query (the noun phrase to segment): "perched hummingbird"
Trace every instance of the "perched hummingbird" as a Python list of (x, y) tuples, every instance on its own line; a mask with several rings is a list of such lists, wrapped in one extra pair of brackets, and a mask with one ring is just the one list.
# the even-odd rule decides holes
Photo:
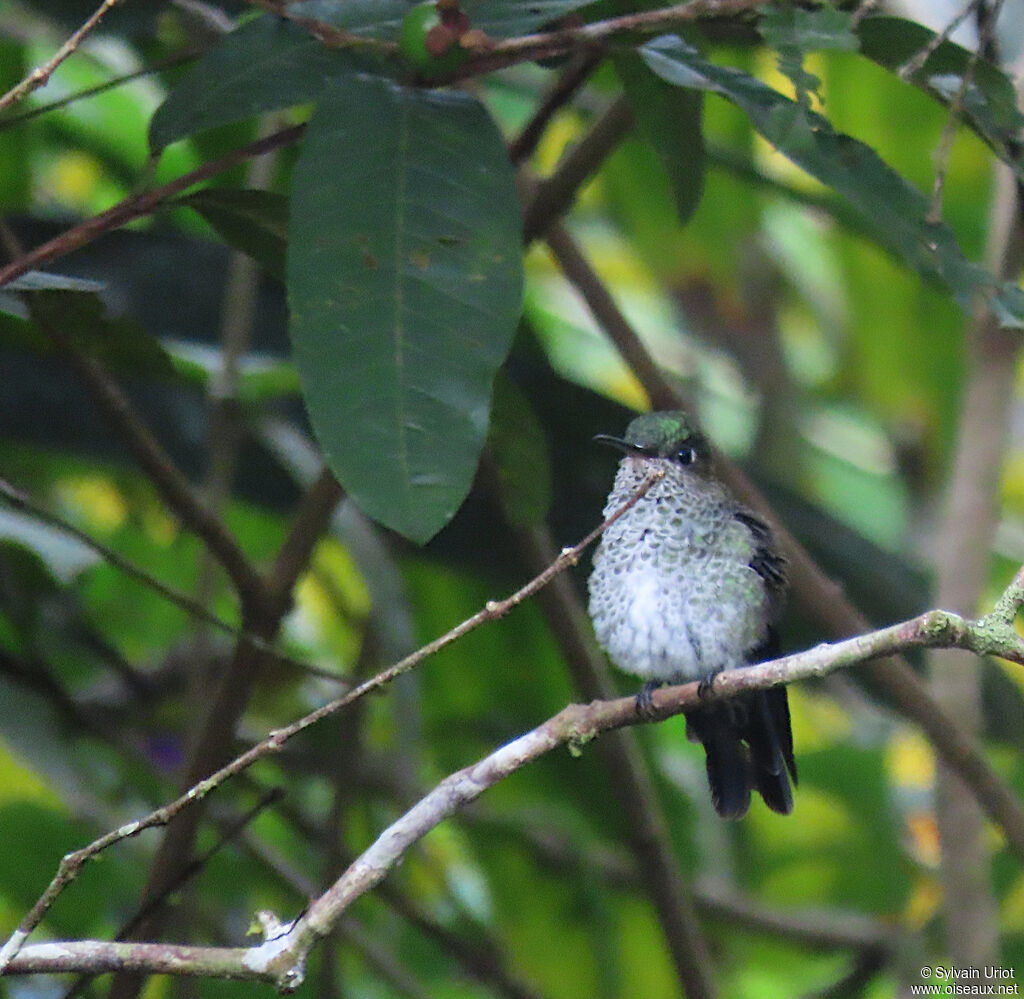
[[(769, 658), (775, 643), (774, 627), (785, 587), (785, 560), (775, 547), (769, 526), (740, 504), (713, 474), (709, 443), (684, 411), (667, 411), (645, 414), (630, 422), (624, 438), (600, 435), (594, 439), (625, 452), (604, 510), (607, 517), (627, 503), (655, 467), (665, 473), (636, 504), (605, 530), (595, 556), (589, 583), (589, 608), (598, 640), (618, 667), (646, 680), (636, 704), (642, 713), (649, 705), (652, 690), (666, 682), (711, 681), (716, 673)], [(797, 782), (786, 690), (782, 686), (696, 707), (686, 713), (688, 738), (703, 743), (713, 804), (723, 818), (742, 818), (749, 808), (751, 789), (758, 791), (770, 809), (788, 815), (794, 806), (789, 778)]]

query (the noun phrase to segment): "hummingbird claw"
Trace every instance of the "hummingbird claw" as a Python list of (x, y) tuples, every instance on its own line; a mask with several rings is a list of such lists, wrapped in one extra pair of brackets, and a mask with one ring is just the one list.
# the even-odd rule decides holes
[(702, 678), (698, 684), (697, 692), (699, 700), (704, 700), (712, 693), (715, 678), (717, 674), (712, 674)]
[(662, 686), (662, 683), (655, 681), (648, 681), (643, 684), (641, 689), (636, 696), (635, 702), (636, 712), (640, 717), (647, 719), (651, 719), (654, 713), (653, 704), (653, 692)]

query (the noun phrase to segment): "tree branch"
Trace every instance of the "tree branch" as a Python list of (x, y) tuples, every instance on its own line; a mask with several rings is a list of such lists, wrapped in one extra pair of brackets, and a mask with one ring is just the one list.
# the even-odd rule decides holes
[[(145, 819), (131, 823), (63, 859), (59, 873), (45, 895), (26, 918), (0, 951), (0, 974), (83, 970), (92, 973), (121, 969), (168, 974), (212, 974), (273, 982), (282, 990), (292, 990), (302, 981), (305, 958), (317, 941), (327, 935), (352, 902), (379, 883), (412, 845), (446, 818), (519, 769), (563, 744), (576, 754), (601, 733), (645, 721), (637, 714), (634, 696), (613, 700), (569, 705), (552, 718), (470, 766), (451, 774), (387, 829), (322, 896), (315, 900), (288, 930), (249, 950), (175, 947), (153, 944), (106, 944), (92, 941), (24, 947), (26, 936), (86, 860), (112, 844), (166, 820), (170, 809), (180, 810), (314, 722), (325, 716), (325, 708), (268, 737), (219, 773), (195, 786), (184, 796)], [(1024, 641), (1005, 620), (986, 617), (974, 622), (938, 609), (901, 623), (833, 644), (826, 644), (770, 662), (719, 673), (705, 690), (696, 682), (653, 692), (649, 719), (662, 720), (699, 705), (748, 691), (815, 678), (874, 658), (921, 647), (959, 647), (981, 654), (997, 654), (1024, 666)], [(1017, 837), (1019, 831), (1006, 829), (1016, 852), (1024, 856), (1024, 844)], [(514, 596), (492, 607), (507, 609)]]
[(226, 171), (249, 158), (263, 154), (297, 141), (304, 133), (306, 125), (300, 124), (283, 129), (271, 135), (247, 144), (168, 183), (140, 194), (131, 195), (109, 209), (77, 225), (22, 255), (0, 270), (0, 288), (22, 275), (84, 246), (106, 233), (157, 210), (165, 200), (196, 184)]
[[(490, 601), (477, 613), (392, 666), (354, 688), (342, 697), (322, 706), (288, 726), (270, 733), (266, 738), (210, 775), (196, 782), (181, 796), (139, 820), (128, 823), (64, 857), (51, 883), (0, 950), (0, 975), (20, 950), (31, 932), (37, 927), (61, 892), (74, 880), (86, 862), (116, 843), (135, 836), (147, 829), (166, 825), (187, 809), (188, 822), (194, 831), (196, 809), (188, 807), (201, 801), (227, 780), (245, 770), (258, 760), (279, 750), (290, 739), (362, 697), (410, 671), (426, 659), (486, 622), (499, 619), (537, 592), (559, 573), (577, 562), (583, 552), (610, 525), (635, 505), (664, 474), (656, 470), (648, 476), (631, 498), (575, 546), (562, 550), (552, 564), (509, 597), (499, 601)], [(186, 860), (177, 853), (160, 864), (160, 879), (169, 878)], [(150, 894), (156, 893), (161, 887), (151, 875)], [(252, 646), (243, 642), (236, 652), (236, 658)]]
[(29, 296), (30, 310), (37, 323), (54, 344), (57, 350), (84, 381), (97, 406), (151, 481), (172, 513), (178, 517), (186, 528), (199, 537), (224, 568), (236, 589), (242, 603), (244, 620), (250, 603), (260, 594), (261, 580), (241, 548), (225, 526), (197, 497), (188, 481), (149, 428), (141, 420), (132, 404), (119, 385), (96, 358), (78, 349), (64, 333), (55, 327), (33, 307)]
[(25, 97), (35, 89), (45, 86), (53, 73), (63, 61), (75, 52), (83, 40), (96, 28), (103, 16), (116, 6), (122, 0), (103, 0), (99, 7), (86, 20), (81, 26), (72, 33), (50, 60), (35, 69), (18, 84), (0, 98), (0, 112)]
[[(869, 661), (862, 667), (863, 673), (877, 689), (891, 697), (898, 711), (921, 727), (941, 757), (965, 782), (988, 815), (1003, 827), (1016, 852), (1024, 859), (1024, 810), (1017, 795), (994, 771), (973, 739), (934, 702), (925, 684), (904, 659), (895, 657), (880, 661)], [(840, 586), (821, 570), (807, 551), (777, 519), (770, 505), (753, 483), (736, 467), (719, 456), (715, 459), (723, 479), (745, 503), (756, 510), (769, 522), (787, 559), (791, 590), (806, 613), (836, 637), (870, 632), (871, 624), (845, 597)], [(570, 267), (566, 274), (581, 280), (580, 291), (625, 359), (643, 357), (648, 360), (633, 369), (653, 401), (672, 409), (683, 405), (683, 400), (663, 378), (653, 379), (650, 372), (658, 367), (609, 294), (598, 302), (591, 286), (599, 281), (587, 264), (586, 270)], [(1003, 629), (1009, 619), (1005, 616), (1019, 597), (1024, 598), (1024, 576), (1018, 574), (1012, 597), (1005, 595), (997, 605), (1002, 611), (983, 620)]]
[(523, 213), (524, 244), (527, 245), (544, 234), (547, 228), (569, 210), (580, 188), (598, 169), (604, 160), (633, 128), (634, 122), (631, 108), (626, 98), (618, 98), (594, 124), (577, 144), (564, 155), (552, 175), (536, 182)]
[[(603, 732), (640, 722), (634, 696), (615, 700), (570, 705), (541, 725), (471, 765), (450, 775), (387, 829), (377, 839), (324, 894), (314, 901), (281, 941), (282, 953), (291, 955), (287, 970), (293, 981), (300, 974), (307, 954), (319, 939), (327, 935), (351, 904), (381, 881), (415, 842), (444, 820), (525, 765), (564, 744), (575, 754)], [(911, 620), (832, 645), (824, 645), (768, 663), (718, 673), (705, 695), (697, 682), (655, 691), (652, 700), (652, 719), (661, 720), (696, 706), (743, 692), (818, 677), (872, 658), (915, 647), (954, 645), (976, 651), (997, 645), (1002, 654), (1024, 664), (1024, 642), (1010, 629), (996, 636), (986, 622), (971, 622), (942, 611), (930, 611)]]

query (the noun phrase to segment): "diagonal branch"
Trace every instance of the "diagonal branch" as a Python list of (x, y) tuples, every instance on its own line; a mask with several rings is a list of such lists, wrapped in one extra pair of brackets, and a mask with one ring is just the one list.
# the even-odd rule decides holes
[(196, 534), (223, 566), (237, 591), (243, 605), (243, 618), (247, 616), (248, 606), (262, 590), (260, 578), (243, 551), (226, 527), (198, 498), (188, 481), (152, 432), (141, 419), (122, 388), (96, 358), (78, 349), (66, 335), (33, 310), (33, 317), (64, 358), (85, 383), (97, 406), (154, 485), (168, 507), (192, 533)]
[(154, 212), (168, 199), (194, 185), (228, 170), (248, 159), (298, 141), (305, 132), (305, 124), (299, 124), (284, 129), (233, 150), (227, 154), (165, 184), (142, 193), (131, 195), (109, 209), (88, 219), (22, 255), (0, 270), (0, 288), (32, 270), (81, 248), (106, 233)]
[[(421, 837), (480, 795), (527, 764), (564, 744), (575, 754), (601, 733), (639, 722), (634, 696), (615, 700), (569, 705), (554, 717), (474, 764), (450, 775), (382, 833), (325, 893), (314, 901), (283, 938), (277, 957), (292, 956), (287, 971), (291, 982), (300, 974), (307, 954), (319, 939), (325, 937), (352, 903), (379, 883)], [(655, 691), (653, 698), (653, 719), (665, 719), (701, 704), (753, 690), (813, 678), (874, 658), (916, 647), (956, 646), (977, 652), (998, 649), (1000, 654), (1024, 664), (1024, 641), (1010, 628), (993, 632), (990, 621), (972, 622), (942, 611), (930, 611), (915, 618), (869, 634), (812, 649), (771, 662), (718, 674), (705, 694), (697, 682)], [(1014, 838), (1014, 848), (1023, 855), (1024, 841)]]
[[(1017, 852), (1024, 858), (1024, 808), (1014, 791), (991, 767), (976, 742), (932, 698), (924, 682), (903, 658), (895, 655), (882, 661), (867, 661), (861, 670), (876, 688), (890, 697), (898, 711), (921, 727), (941, 757), (965, 782), (988, 815), (1005, 829)], [(866, 617), (845, 598), (840, 587), (822, 571), (808, 552), (776, 518), (770, 505), (753, 483), (735, 466), (716, 455), (719, 472), (734, 492), (767, 519), (787, 558), (791, 590), (806, 613), (835, 637), (866, 633), (872, 628)], [(561, 264), (564, 257), (566, 276), (576, 284), (597, 319), (658, 407), (679, 408), (684, 400), (663, 377), (641, 341), (589, 265), (569, 239), (560, 237), (556, 228), (553, 249)], [(1005, 621), (1014, 599), (1004, 595), (1000, 602)], [(1024, 596), (1024, 588), (1013, 591)], [(994, 614), (985, 620), (998, 621)]]
[(25, 97), (34, 90), (46, 85), (52, 75), (62, 62), (74, 53), (82, 42), (97, 26), (102, 18), (122, 0), (103, 0), (99, 7), (86, 20), (79, 28), (75, 30), (53, 56), (45, 63), (35, 69), (18, 84), (0, 98), (0, 112)]
[[(444, 634), (350, 691), (342, 697), (322, 706), (286, 727), (272, 732), (263, 740), (204, 779), (199, 780), (178, 798), (141, 819), (128, 823), (64, 857), (48, 887), (0, 950), (0, 975), (6, 969), (64, 889), (75, 880), (85, 863), (110, 847), (147, 829), (166, 825), (196, 802), (201, 801), (226, 781), (247, 769), (258, 760), (280, 750), (287, 741), (322, 720), (333, 715), (353, 702), (415, 668), (426, 659), (484, 623), (501, 618), (550, 582), (556, 575), (577, 562), (585, 549), (609, 526), (636, 504), (663, 475), (659, 470), (648, 476), (631, 498), (575, 546), (562, 550), (552, 564), (509, 597), (499, 601), (490, 601), (479, 611)], [(239, 654), (251, 647), (244, 643), (239, 648)]]
[[(113, 944), (91, 941), (24, 946), (27, 935), (72, 876), (56, 879), (30, 915), (39, 915), (27, 930), (28, 916), (0, 951), (0, 975), (80, 970), (92, 973), (123, 968), (141, 972), (245, 978), (274, 982), (280, 989), (293, 990), (303, 979), (305, 958), (317, 941), (328, 935), (351, 904), (379, 883), (413, 845), (439, 823), (524, 766), (562, 745), (577, 753), (601, 733), (645, 721), (638, 715), (634, 696), (568, 706), (552, 718), (471, 765), (450, 775), (389, 827), (287, 930), (250, 949), (200, 948), (155, 944)], [(701, 704), (753, 690), (820, 677), (837, 670), (913, 648), (958, 647), (980, 654), (997, 654), (1024, 666), (1024, 641), (1006, 621), (989, 617), (974, 622), (938, 609), (901, 623), (833, 644), (826, 644), (770, 662), (718, 674), (705, 691), (698, 682), (662, 689), (653, 693), (650, 720), (663, 720)], [(80, 867), (104, 848), (156, 824), (173, 808), (179, 809), (208, 793), (227, 777), (216, 774), (158, 813), (119, 829), (64, 859), (60, 870)], [(322, 709), (267, 738), (221, 772), (229, 776), (277, 748), (290, 737), (326, 715)], [(1003, 827), (1015, 851), (1024, 858), (1024, 829)], [(484, 609), (489, 619), (507, 611), (522, 591)], [(567, 565), (576, 549), (566, 549), (559, 558)]]

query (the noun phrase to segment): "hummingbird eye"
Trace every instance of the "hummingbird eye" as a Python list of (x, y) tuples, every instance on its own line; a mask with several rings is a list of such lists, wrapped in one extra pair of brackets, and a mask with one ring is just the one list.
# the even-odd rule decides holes
[(697, 460), (697, 453), (694, 448), (689, 446), (679, 449), (674, 457), (684, 466), (693, 465)]

